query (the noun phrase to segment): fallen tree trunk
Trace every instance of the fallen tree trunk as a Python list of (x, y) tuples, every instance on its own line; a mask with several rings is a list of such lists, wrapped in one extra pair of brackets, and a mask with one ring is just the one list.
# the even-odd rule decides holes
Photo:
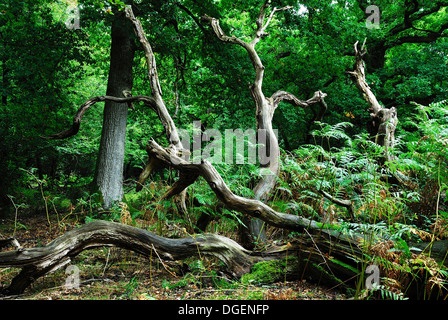
[[(360, 236), (348, 236), (340, 232), (329, 233), (325, 228), (318, 232), (305, 229), (290, 243), (278, 246), (273, 245), (261, 251), (248, 251), (231, 239), (214, 234), (203, 234), (177, 239), (165, 238), (139, 228), (113, 222), (96, 221), (70, 231), (59, 237), (44, 247), (22, 248), (16, 239), (12, 238), (0, 241), (0, 245), (15, 247), (14, 251), (0, 252), (0, 267), (22, 268), (21, 272), (13, 279), (8, 287), (0, 288), (0, 295), (20, 295), (38, 278), (55, 271), (70, 263), (81, 251), (101, 247), (118, 247), (133, 251), (149, 258), (156, 256), (161, 259), (173, 261), (193, 257), (214, 256), (221, 260), (226, 266), (225, 272), (236, 279), (243, 276), (243, 280), (253, 283), (270, 283), (287, 280), (301, 280), (306, 279), (330, 288), (364, 288), (364, 273), (367, 266), (375, 264), (381, 268), (380, 275), (385, 278), (390, 271), (396, 273), (396, 268), (388, 269), (393, 262), (386, 261), (392, 256), (392, 260), (397, 258), (397, 253), (391, 251), (391, 244), (363, 241)], [(418, 296), (425, 292), (430, 295), (433, 289), (424, 285), (431, 282), (426, 278), (415, 278), (416, 272), (400, 271), (400, 278), (411, 296)], [(444, 261), (446, 257), (446, 242), (435, 242), (431, 247), (432, 255), (438, 254)], [(419, 262), (426, 258), (414, 255), (415, 267), (425, 270)]]
[[(359, 40), (354, 44), (355, 60), (353, 71), (346, 72), (351, 77), (356, 86), (369, 106), (368, 110), (371, 120), (368, 126), (369, 131), (375, 143), (384, 148), (383, 156), (379, 159), (381, 163), (394, 161), (396, 159), (393, 153), (393, 148), (395, 140), (395, 131), (398, 124), (398, 120), (397, 111), (395, 107), (389, 109), (382, 106), (368, 84), (366, 78), (364, 57), (367, 52), (365, 45), (365, 40), (360, 49), (358, 48)], [(337, 205), (347, 208), (347, 209), (353, 221), (355, 209), (353, 201), (339, 199), (331, 195), (323, 189), (318, 191), (326, 198)], [(389, 170), (391, 174), (399, 183), (409, 187), (413, 187), (412, 183), (406, 175), (397, 170)]]
[(68, 264), (76, 256), (84, 250), (106, 246), (114, 246), (130, 250), (149, 257), (154, 249), (158, 255), (168, 260), (180, 260), (191, 256), (210, 255), (217, 257), (226, 264), (228, 270), (233, 276), (238, 277), (249, 271), (253, 261), (248, 251), (229, 238), (213, 234), (207, 234), (179, 239), (170, 239), (162, 237), (145, 230), (122, 224), (103, 221), (95, 221), (66, 233), (45, 246), (5, 252), (0, 253), (0, 266), (22, 268), (21, 272), (14, 278), (9, 287), (3, 290), (3, 294), (22, 294), (26, 288), (39, 277), (56, 270)]
[(0, 252), (0, 267), (22, 268), (21, 272), (13, 279), (9, 287), (0, 289), (0, 293), (4, 295), (15, 295), (20, 294), (36, 280), (44, 275), (55, 271), (68, 264), (80, 253), (85, 250), (101, 247), (118, 247), (133, 251), (147, 257), (155, 256), (151, 251), (155, 251), (158, 257), (168, 260), (180, 260), (188, 257), (208, 255), (216, 257), (226, 264), (227, 273), (234, 277), (238, 278), (250, 271), (252, 266), (260, 262), (285, 258), (289, 259), (289, 278), (299, 279), (312, 277), (316, 281), (323, 280), (324, 284), (333, 286), (338, 285), (346, 286), (349, 282), (353, 284), (362, 271), (362, 251), (356, 244), (324, 234), (313, 236), (307, 232), (294, 243), (281, 246), (273, 246), (262, 252), (250, 252), (231, 239), (214, 234), (205, 234), (177, 239), (164, 238), (145, 230), (130, 226), (113, 222), (96, 221), (70, 231), (59, 237), (44, 247), (24, 248), (15, 245), (16, 251)]

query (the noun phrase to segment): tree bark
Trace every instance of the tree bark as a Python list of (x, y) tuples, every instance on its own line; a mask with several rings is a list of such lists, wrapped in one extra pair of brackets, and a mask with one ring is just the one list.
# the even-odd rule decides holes
[(9, 86), (9, 82), (8, 77), (9, 70), (7, 66), (7, 59), (5, 58), (3, 58), (2, 63), (2, 80), (3, 90), (1, 98), (3, 107), (6, 107), (8, 102), (8, 98), (7, 94)]
[[(124, 14), (117, 13), (112, 28), (111, 62), (110, 66), (107, 95), (90, 99), (80, 107), (74, 118), (72, 127), (66, 130), (48, 137), (52, 139), (63, 139), (76, 134), (79, 130), (83, 115), (94, 103), (101, 101), (106, 101), (103, 120), (103, 128), (95, 180), (102, 194), (105, 208), (109, 207), (116, 201), (121, 200), (123, 193), (123, 169), (127, 116), (128, 109), (133, 101), (143, 101), (156, 112), (165, 129), (166, 134), (171, 146), (182, 151), (182, 145), (175, 125), (165, 105), (158, 77), (155, 58), (151, 47), (145, 35), (140, 21), (135, 18), (131, 7), (126, 7)], [(148, 70), (148, 77), (151, 89), (151, 96), (141, 96), (131, 97), (131, 92), (133, 81), (132, 65), (136, 47), (134, 41), (133, 30), (144, 52)], [(140, 191), (145, 181), (150, 175), (152, 171), (158, 168), (158, 164), (150, 159), (139, 177), (136, 190)], [(186, 191), (178, 195), (179, 210), (184, 212)]]
[[(114, 202), (121, 200), (123, 196), (123, 172), (128, 106), (126, 103), (119, 103), (107, 100), (105, 104), (103, 118), (103, 124), (95, 178), (95, 183), (102, 194), (104, 208), (110, 208)], [(109, 75), (106, 95), (117, 97), (124, 97), (124, 92), (131, 92), (133, 84), (133, 61), (136, 48), (132, 35), (132, 27), (124, 15), (116, 12), (112, 27), (112, 37)]]
[[(20, 293), (37, 278), (69, 263), (71, 259), (83, 250), (100, 246), (118, 246), (147, 255), (154, 249), (168, 259), (181, 259), (191, 255), (208, 254), (215, 256), (222, 260), (233, 275), (238, 276), (248, 271), (253, 263), (285, 256), (294, 252), (298, 257), (302, 275), (313, 264), (313, 270), (324, 270), (326, 275), (331, 279), (337, 278), (336, 284), (346, 283), (363, 275), (367, 257), (370, 253), (365, 247), (371, 245), (372, 234), (345, 234), (340, 230), (296, 215), (277, 212), (263, 202), (261, 196), (249, 199), (235, 195), (228, 187), (215, 168), (206, 159), (197, 165), (180, 157), (181, 149), (180, 143), (172, 134), (176, 129), (164, 105), (155, 67), (155, 60), (148, 42), (145, 38), (139, 22), (133, 17), (132, 11), (126, 10), (128, 17), (133, 23), (138, 36), (143, 45), (148, 62), (148, 68), (153, 97), (98, 97), (80, 107), (72, 128), (56, 137), (76, 134), (83, 113), (95, 102), (109, 100), (126, 104), (127, 109), (132, 101), (145, 101), (156, 110), (170, 138), (170, 146), (165, 149), (158, 145), (154, 140), (150, 141), (147, 149), (150, 159), (155, 159), (157, 165), (171, 167), (180, 171), (179, 178), (162, 198), (169, 198), (180, 194), (200, 176), (204, 178), (217, 197), (228, 209), (237, 211), (247, 216), (259, 219), (273, 226), (293, 230), (302, 233), (297, 244), (271, 248), (262, 252), (249, 252), (231, 240), (215, 235), (205, 235), (180, 239), (168, 239), (154, 235), (146, 231), (117, 224), (98, 221), (67, 233), (44, 247), (23, 249), (15, 243), (17, 250), (9, 252), (0, 253), (0, 266), (22, 267), (22, 271), (12, 282), (6, 292)], [(323, 103), (324, 94), (318, 90), (310, 100), (302, 101), (291, 94), (283, 91), (276, 92), (270, 98), (266, 98), (261, 90), (264, 68), (254, 48), (260, 37), (265, 35), (264, 30), (276, 10), (275, 8), (264, 25), (265, 2), (257, 22), (257, 39), (248, 44), (234, 37), (226, 37), (215, 19), (208, 17), (203, 18), (211, 24), (216, 34), (220, 40), (238, 44), (246, 49), (253, 62), (256, 73), (256, 80), (250, 89), (257, 108), (257, 127), (272, 129), (272, 117), (275, 109), (282, 100), (296, 106), (305, 107), (319, 102)], [(339, 201), (342, 204), (348, 206), (352, 203)], [(364, 91), (370, 101), (369, 90)], [(273, 147), (278, 149), (278, 141)], [(323, 194), (327, 197), (332, 198), (329, 194)], [(366, 84), (360, 81), (360, 86)]]
[(163, 148), (153, 140), (150, 140), (146, 150), (159, 161), (167, 166), (179, 170), (180, 174), (180, 178), (170, 190), (176, 188), (176, 192), (166, 195), (166, 199), (178, 193), (183, 189), (194, 183), (199, 176), (203, 177), (217, 197), (229, 210), (234, 210), (251, 217), (260, 219), (272, 226), (298, 231), (303, 231), (304, 229), (315, 230), (333, 235), (339, 234), (334, 230), (327, 230), (321, 231), (323, 225), (311, 220), (300, 216), (278, 212), (263, 202), (257, 199), (249, 199), (234, 194), (229, 188), (221, 176), (211, 163), (205, 160), (198, 164), (186, 160), (178, 156), (176, 151), (171, 148)]
[[(394, 160), (394, 156), (391, 150), (394, 144), (395, 135), (395, 131), (398, 124), (397, 110), (393, 107), (389, 109), (382, 107), (366, 81), (364, 58), (367, 52), (365, 45), (366, 39), (360, 49), (358, 47), (358, 40), (354, 45), (355, 56), (356, 60), (353, 67), (354, 70), (347, 72), (352, 78), (356, 86), (369, 106), (368, 110), (370, 114), (371, 120), (367, 127), (376, 144), (384, 147), (383, 155), (379, 160), (381, 162)], [(322, 195), (334, 203), (347, 208), (352, 219), (354, 219), (354, 203), (350, 200), (344, 200), (338, 199), (323, 190), (318, 190)], [(411, 182), (404, 174), (398, 171), (390, 173), (396, 178), (398, 182), (404, 185), (410, 186)]]
[[(205, 255), (214, 256), (221, 260), (226, 265), (227, 273), (234, 277), (238, 278), (250, 271), (252, 266), (258, 262), (289, 257), (299, 258), (293, 266), (298, 267), (292, 270), (294, 279), (314, 274), (313, 278), (317, 279), (334, 272), (345, 280), (353, 280), (358, 275), (354, 267), (342, 268), (335, 256), (352, 265), (358, 265), (355, 258), (360, 256), (360, 252), (356, 245), (352, 248), (335, 238), (330, 239), (325, 236), (303, 236), (297, 243), (278, 246), (272, 246), (262, 252), (250, 252), (229, 238), (213, 234), (205, 234), (177, 239), (171, 239), (162, 237), (145, 230), (118, 223), (102, 221), (95, 221), (66, 233), (45, 246), (30, 248), (21, 248), (16, 239), (9, 239), (0, 241), (0, 245), (9, 244), (15, 247), (15, 251), (0, 252), (0, 267), (22, 268), (21, 272), (14, 278), (9, 286), (0, 290), (2, 295), (15, 295), (23, 293), (35, 280), (44, 275), (55, 271), (68, 264), (82, 251), (99, 247), (118, 247), (133, 251), (149, 258), (153, 256), (152, 251), (156, 252), (157, 256), (165, 260), (178, 260), (193, 256), (201, 257)], [(332, 285), (340, 285), (342, 280), (332, 276)], [(332, 253), (332, 257), (327, 258), (324, 254), (329, 248)], [(314, 268), (318, 263), (325, 264), (325, 268)]]
[(125, 91), (123, 94), (128, 96), (124, 98), (118, 98), (113, 96), (109, 96), (105, 95), (91, 98), (81, 105), (78, 110), (73, 119), (73, 122), (71, 127), (58, 133), (42, 138), (51, 139), (65, 139), (75, 135), (79, 132), (83, 117), (86, 111), (90, 109), (94, 105), (99, 102), (105, 102), (103, 101), (113, 102), (121, 105), (126, 104), (127, 107), (133, 109), (133, 102), (142, 102), (151, 107), (154, 107), (156, 103), (152, 97), (139, 95), (140, 96), (129, 96), (129, 93)]
[[(9, 286), (0, 288), (0, 295), (20, 295), (38, 278), (55, 271), (67, 265), (81, 252), (100, 247), (118, 247), (135, 252), (149, 258), (156, 256), (161, 259), (172, 261), (194, 256), (201, 258), (206, 255), (217, 257), (225, 264), (227, 273), (233, 277), (238, 278), (251, 271), (257, 263), (272, 263), (268, 278), (254, 279), (254, 283), (269, 283), (287, 280), (310, 279), (318, 284), (333, 288), (363, 288), (364, 284), (358, 282), (365, 279), (364, 273), (366, 266), (375, 263), (384, 262), (386, 270), (380, 272), (387, 272), (388, 264), (393, 264), (397, 256), (386, 249), (394, 246), (388, 243), (370, 242), (374, 235), (345, 235), (339, 232), (330, 232), (326, 229), (317, 230), (311, 223), (309, 229), (301, 227), (302, 232), (292, 242), (285, 245), (272, 245), (261, 251), (248, 251), (231, 239), (213, 234), (203, 234), (177, 239), (173, 239), (162, 237), (145, 230), (114, 222), (96, 221), (68, 232), (42, 247), (22, 248), (15, 238), (0, 240), (0, 249), (10, 246), (15, 249), (12, 251), (0, 252), (0, 267), (22, 268), (21, 272), (13, 278)], [(410, 272), (403, 269), (400, 273), (400, 280), (406, 285), (403, 289), (410, 297), (446, 296), (446, 290), (442, 287), (436, 287), (439, 291), (425, 285), (426, 279), (415, 278), (415, 272)], [(425, 251), (438, 261), (447, 265), (447, 241), (438, 242), (413, 244)], [(415, 255), (417, 268), (422, 268), (418, 261), (426, 258)], [(393, 256), (388, 258), (389, 253)]]

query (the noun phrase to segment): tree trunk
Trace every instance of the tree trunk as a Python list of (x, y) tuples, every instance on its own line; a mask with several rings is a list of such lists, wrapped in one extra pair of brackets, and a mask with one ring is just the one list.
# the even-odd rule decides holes
[[(210, 24), (217, 38), (221, 41), (228, 43), (236, 44), (244, 48), (247, 52), (255, 70), (255, 77), (254, 81), (250, 86), (250, 92), (255, 104), (255, 115), (258, 139), (256, 143), (264, 145), (258, 149), (260, 164), (263, 176), (258, 182), (254, 189), (254, 197), (256, 200), (267, 201), (271, 193), (275, 186), (277, 177), (279, 173), (279, 162), (280, 150), (277, 137), (272, 125), (272, 122), (275, 110), (282, 100), (286, 100), (292, 104), (298, 106), (306, 107), (311, 104), (323, 101), (325, 94), (319, 95), (319, 99), (310, 103), (299, 100), (291, 94), (283, 91), (277, 91), (271, 98), (266, 97), (263, 91), (263, 83), (265, 67), (255, 49), (255, 47), (262, 38), (268, 35), (266, 29), (271, 21), (275, 13), (279, 11), (289, 10), (291, 7), (287, 6), (282, 8), (272, 8), (270, 15), (266, 18), (266, 12), (269, 6), (269, 2), (267, 1), (261, 6), (258, 18), (256, 21), (257, 28), (254, 36), (251, 42), (246, 42), (234, 36), (227, 36), (223, 31), (218, 20), (207, 15), (202, 16), (202, 20)], [(243, 221), (247, 228), (242, 225), (241, 236), (241, 241), (247, 248), (252, 248), (255, 242), (259, 240), (265, 240), (266, 236), (263, 222), (257, 219), (246, 217)]]
[[(155, 57), (150, 44), (145, 35), (141, 22), (135, 17), (131, 7), (127, 7), (125, 10), (126, 17), (132, 24), (136, 35), (143, 48), (147, 65), (148, 77), (150, 84), (152, 97), (155, 103), (151, 105), (153, 109), (157, 114), (164, 127), (167, 138), (170, 143), (170, 147), (180, 152), (184, 151), (176, 126), (170, 115), (163, 99), (162, 92), (158, 75)], [(160, 168), (159, 164), (150, 157), (148, 163), (139, 177), (136, 189), (138, 192), (142, 188), (145, 181), (150, 175), (153, 170)], [(187, 213), (185, 201), (186, 201), (186, 191), (185, 189), (174, 195), (175, 201), (178, 212), (185, 217)]]
[[(113, 203), (122, 199), (123, 193), (123, 169), (125, 149), (126, 130), (128, 110), (128, 104), (110, 101), (106, 101), (104, 109), (102, 133), (95, 178), (95, 182), (102, 195), (105, 209), (111, 207)], [(135, 50), (135, 46), (133, 38), (132, 26), (123, 14), (116, 13), (112, 28), (112, 38), (109, 75), (107, 89), (107, 95), (115, 97), (125, 97), (124, 92), (130, 92), (133, 84), (133, 62)]]
[(374, 139), (377, 144), (384, 147), (384, 157), (387, 162), (393, 160), (393, 156), (391, 150), (394, 144), (395, 132), (398, 123), (397, 112), (396, 108), (393, 107), (389, 109), (382, 107), (371, 90), (366, 80), (365, 71), (365, 65), (363, 58), (366, 53), (365, 42), (359, 50), (357, 41), (354, 46), (356, 61), (354, 65), (354, 70), (347, 73), (352, 76), (353, 80), (365, 99), (369, 105), (368, 111), (370, 112), (371, 122), (369, 126), (369, 130)]

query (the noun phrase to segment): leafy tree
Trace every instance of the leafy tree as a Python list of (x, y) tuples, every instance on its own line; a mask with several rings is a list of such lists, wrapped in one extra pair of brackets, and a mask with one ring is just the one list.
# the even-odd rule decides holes
[(54, 12), (50, 1), (4, 1), (0, 6), (0, 63), (2, 83), (1, 96), (0, 130), (4, 138), (1, 142), (1, 166), (2, 173), (1, 194), (4, 201), (7, 193), (13, 193), (14, 181), (19, 181), (23, 173), (20, 168), (37, 168), (38, 176), (42, 178), (44, 174), (54, 178), (63, 156), (58, 148), (61, 144), (50, 143), (40, 138), (58, 129), (58, 124), (68, 121), (67, 109), (73, 110), (75, 104), (86, 97), (73, 94), (72, 88), (82, 81), (98, 86), (98, 80), (91, 78), (93, 70), (83, 66), (93, 60), (88, 48), (87, 29), (69, 30)]

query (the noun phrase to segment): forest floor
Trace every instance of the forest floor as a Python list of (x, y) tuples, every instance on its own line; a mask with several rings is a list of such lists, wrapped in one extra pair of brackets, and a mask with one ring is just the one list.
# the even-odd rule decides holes
[[(295, 300), (343, 300), (351, 298), (335, 289), (324, 288), (306, 281), (284, 281), (267, 285), (259, 285), (245, 284), (238, 280), (230, 280), (221, 272), (219, 260), (191, 258), (180, 262), (161, 261), (157, 256), (150, 259), (119, 248), (98, 248), (82, 252), (70, 263), (79, 269), (79, 288), (67, 289), (66, 282), (69, 276), (65, 267), (39, 279), (20, 296), (4, 297), (0, 299), (53, 300), (116, 300), (120, 299), (133, 300)], [(65, 220), (61, 222), (49, 219), (44, 215), (35, 215), (18, 219), (0, 219), (0, 240), (14, 235), (23, 247), (43, 246), (67, 231), (84, 223), (74, 220)], [(20, 270), (13, 268), (1, 268), (0, 273), (0, 286), (7, 286)]]

